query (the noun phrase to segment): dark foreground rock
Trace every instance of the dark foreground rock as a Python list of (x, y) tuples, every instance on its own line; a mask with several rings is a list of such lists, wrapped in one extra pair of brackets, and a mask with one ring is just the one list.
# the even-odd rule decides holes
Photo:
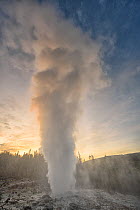
[(49, 186), (45, 186), (41, 183), (27, 180), (17, 181), (11, 180), (6, 181), (0, 181), (0, 210), (64, 210), (91, 210), (89, 209), (98, 210), (140, 210), (140, 200), (138, 196), (126, 195), (118, 193), (114, 193), (112, 194), (105, 192), (101, 190), (76, 190), (74, 193), (70, 192), (62, 196), (62, 195), (56, 197), (52, 197), (50, 191)]

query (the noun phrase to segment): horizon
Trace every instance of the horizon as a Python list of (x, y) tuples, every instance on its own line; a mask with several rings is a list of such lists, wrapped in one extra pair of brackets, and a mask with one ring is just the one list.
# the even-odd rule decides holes
[[(78, 151), (79, 152), (75, 153), (75, 156), (78, 160), (79, 156), (79, 154), (82, 162), (89, 161), (89, 160), (98, 159), (106, 157), (119, 156), (127, 155), (136, 154), (140, 153), (140, 151), (133, 152), (129, 153), (124, 153), (110, 154), (112, 155), (105, 154), (101, 156), (94, 156), (95, 155), (93, 153), (86, 156), (87, 157), (82, 156), (80, 152)], [(42, 155), (44, 157), (43, 153), (38, 150), (34, 150), (28, 149), (30, 150), (19, 152), (20, 151), (12, 152), (6, 150), (0, 151), (0, 154), (7, 153), (11, 154), (12, 155), (17, 155), (17, 154), (22, 157), (22, 156), (28, 154), (26, 155), (31, 155), (29, 154), (33, 155), (37, 153), (38, 154)], [(92, 155), (93, 157), (93, 159), (92, 158), (92, 157), (90, 159), (90, 155), (91, 157)]]

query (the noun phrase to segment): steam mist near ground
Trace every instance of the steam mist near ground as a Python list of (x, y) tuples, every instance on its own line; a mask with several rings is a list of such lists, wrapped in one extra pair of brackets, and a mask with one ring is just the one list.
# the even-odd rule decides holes
[(34, 1), (13, 1), (12, 6), (5, 6), (11, 17), (21, 24), (25, 39), (21, 36), (20, 44), (25, 51), (29, 53), (33, 53), (35, 57), (35, 68), (37, 72), (33, 77), (33, 105), (38, 111), (38, 116), (40, 124), (40, 129), (42, 141), (42, 149), (45, 157), (48, 163), (48, 178), (53, 193), (57, 194), (72, 190), (75, 184), (74, 174), (76, 161), (74, 153), (75, 148), (75, 144), (73, 135), (75, 127), (81, 108), (80, 104), (86, 94), (90, 91), (106, 87), (109, 83), (104, 74), (101, 67), (100, 51), (101, 47), (97, 41), (93, 41), (88, 34), (84, 34), (80, 29), (74, 26), (71, 20), (65, 20), (55, 7), (51, 5), (45, 4), (39, 4)]

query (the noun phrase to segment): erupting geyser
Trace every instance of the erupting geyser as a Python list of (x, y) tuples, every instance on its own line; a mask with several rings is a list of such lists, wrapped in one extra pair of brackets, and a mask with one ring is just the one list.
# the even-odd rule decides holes
[(71, 21), (65, 20), (61, 16), (52, 6), (48, 5), (46, 7), (35, 4), (33, 17), (31, 21), (34, 26), (34, 33), (35, 39), (32, 46), (35, 53), (35, 57), (37, 72), (34, 76), (34, 84), (35, 96), (33, 100), (35, 105), (38, 107), (42, 142), (42, 147), (44, 155), (48, 163), (48, 176), (52, 191), (55, 194), (63, 193), (72, 190), (75, 184), (74, 174), (76, 161), (74, 153), (75, 148), (75, 144), (73, 136), (76, 121), (78, 117), (81, 96), (90, 88), (100, 88), (106, 85), (107, 82), (101, 68), (100, 63), (99, 52), (100, 48), (98, 44), (90, 38), (88, 34), (84, 34), (81, 30), (73, 25)]

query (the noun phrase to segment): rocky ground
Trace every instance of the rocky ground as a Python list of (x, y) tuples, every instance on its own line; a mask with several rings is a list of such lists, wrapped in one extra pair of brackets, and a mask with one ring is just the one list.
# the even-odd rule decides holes
[(108, 193), (101, 190), (79, 190), (75, 190), (75, 192), (65, 194), (65, 196), (52, 197), (50, 191), (49, 186), (45, 185), (45, 183), (26, 180), (14, 181), (16, 180), (0, 180), (0, 210), (57, 210), (63, 210), (61, 209), (70, 210), (74, 210), (78, 209), (83, 210), (97, 209), (106, 210), (126, 210), (131, 209), (140, 210), (140, 197), (136, 196), (129, 195), (125, 195), (118, 193)]

